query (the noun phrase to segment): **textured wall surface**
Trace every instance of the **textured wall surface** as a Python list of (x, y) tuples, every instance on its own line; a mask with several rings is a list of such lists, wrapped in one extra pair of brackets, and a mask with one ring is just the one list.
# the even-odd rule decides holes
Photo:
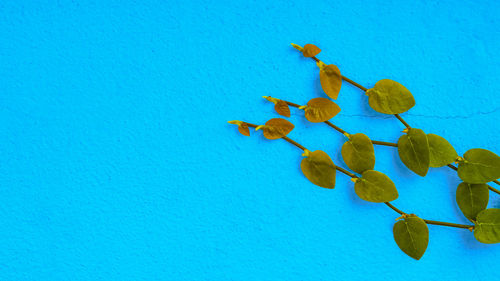
[[(500, 26), (498, 1), (412, 1), (379, 1), (318, 1), (317, 5), (306, 1), (164, 1), (1, 1), (0, 10), (0, 280), (423, 280), (423, 275), (443, 280), (493, 280), (497, 277), (500, 246), (476, 243), (470, 231), (430, 225), (430, 242), (425, 256), (417, 262), (400, 251), (393, 240), (392, 229), (397, 214), (385, 206), (365, 202), (358, 198), (349, 179), (339, 173), (334, 191), (311, 185), (299, 170), (301, 151), (282, 140), (268, 141), (258, 132), (249, 138), (241, 135), (225, 121), (239, 119), (258, 124), (277, 116), (261, 95), (270, 95), (302, 104), (322, 94), (315, 64), (291, 48), (289, 43), (315, 43), (324, 50), (319, 56), (325, 62), (337, 64), (344, 75), (368, 87), (384, 77), (402, 82), (415, 96), (418, 105), (402, 116), (415, 127), (447, 137), (460, 154), (476, 146), (500, 153), (498, 87), (500, 71)], [(400, 196), (393, 204), (406, 211), (428, 219), (467, 223), (454, 201), (458, 177), (450, 168), (432, 169), (424, 179), (403, 167), (394, 148), (376, 146), (376, 169), (388, 174), (396, 183)], [(403, 127), (394, 117), (379, 114), (368, 108), (366, 96), (350, 85), (344, 83), (338, 102), (343, 111), (332, 121), (352, 133), (363, 132), (375, 140), (396, 141)], [(329, 153), (337, 164), (345, 167), (339, 153), (344, 137), (323, 124), (307, 123), (299, 111), (293, 110), (290, 120), (297, 126), (289, 136), (311, 149), (320, 149)], [(492, 193), (489, 207), (500, 207), (500, 197)]]

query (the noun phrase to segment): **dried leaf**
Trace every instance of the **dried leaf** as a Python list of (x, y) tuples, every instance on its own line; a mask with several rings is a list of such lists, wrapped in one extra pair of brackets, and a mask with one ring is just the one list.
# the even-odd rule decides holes
[(454, 162), (458, 155), (453, 147), (447, 140), (440, 136), (433, 134), (427, 134), (429, 144), (430, 154), (430, 167), (440, 167), (445, 166)]
[(392, 201), (398, 198), (398, 193), (394, 183), (392, 181), (388, 176), (380, 172), (373, 170), (369, 170), (362, 173), (362, 177), (355, 180), (355, 184), (354, 186), (356, 194), (362, 199), (371, 202), (379, 203)]
[(425, 252), (428, 244), (429, 238), (429, 232), (426, 223), (420, 218), (416, 216), (412, 215), (405, 218), (396, 222), (393, 228), (393, 233), (395, 241), (401, 250), (409, 256), (417, 260), (421, 258)]
[(347, 166), (352, 170), (356, 172), (361, 174), (365, 171), (374, 169), (375, 163), (375, 159), (374, 148), (372, 143), (370, 139), (365, 135), (361, 133), (358, 133), (353, 135), (349, 135), (349, 140), (344, 143), (341, 150), (342, 157)]
[(375, 111), (386, 114), (399, 114), (407, 111), (415, 105), (415, 101), (413, 96), (409, 90), (399, 83), (395, 81), (388, 79), (384, 79), (377, 82), (373, 88), (365, 91), (369, 98), (369, 104)]
[(490, 244), (496, 243), (500, 243), (500, 209), (495, 208), (491, 208), (481, 211), (478, 215), (475, 223), (474, 234), (475, 238), (480, 242)]
[(303, 48), (303, 53), (304, 57), (313, 57), (317, 55), (321, 52), (321, 49), (316, 46), (312, 44), (306, 44)]
[(338, 97), (342, 83), (342, 77), (340, 71), (337, 66), (333, 65), (325, 65), (322, 63), (317, 63), (320, 68), (320, 82), (323, 90), (330, 98), (335, 99)]
[(248, 126), (248, 124), (244, 122), (237, 120), (231, 120), (233, 121), (228, 121), (228, 123), (236, 125), (238, 125), (238, 129), (240, 133), (246, 136), (250, 136), (250, 132)]
[(281, 100), (278, 100), (276, 103), (274, 108), (278, 114), (279, 114), (286, 117), (290, 117), (291, 115), (290, 110), (288, 105), (285, 101)]
[(334, 164), (330, 157), (325, 152), (318, 150), (311, 152), (306, 150), (304, 154), (307, 157), (301, 160), (301, 169), (304, 174), (312, 183), (321, 187), (332, 189), (335, 187), (335, 181), (336, 169)]
[(458, 205), (462, 212), (469, 220), (474, 221), (477, 215), (487, 207), (489, 199), (489, 190), (487, 184), (471, 184), (463, 182), (459, 184), (456, 193), (456, 200)]
[(246, 136), (250, 136), (250, 133), (249, 128), (247, 124), (248, 123), (242, 123), (242, 124), (238, 126), (238, 129), (240, 133)]
[(458, 171), (458, 175), (464, 182), (477, 184), (482, 183), (486, 183), (500, 178), (500, 157), (494, 153), (490, 151), (483, 149), (470, 149), (464, 154), (463, 159), (459, 159)]
[(316, 123), (326, 121), (332, 118), (336, 115), (341, 111), (340, 107), (337, 104), (330, 100), (325, 98), (312, 98), (307, 104), (304, 109), (305, 111), (305, 116), (308, 121)]
[(264, 126), (260, 126), (255, 129), (259, 129), (262, 127), (264, 136), (268, 139), (278, 139), (283, 137), (293, 130), (294, 126), (292, 123), (284, 119), (280, 118), (273, 118), (266, 122)]
[(405, 165), (411, 170), (417, 174), (421, 176), (425, 176), (430, 166), (430, 153), (428, 140), (426, 135), (422, 129), (411, 128), (406, 135), (401, 136), (398, 142), (398, 151), (400, 158)]

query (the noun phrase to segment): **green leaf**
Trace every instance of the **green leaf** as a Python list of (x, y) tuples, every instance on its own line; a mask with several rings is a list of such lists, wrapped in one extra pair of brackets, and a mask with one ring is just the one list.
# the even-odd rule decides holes
[(418, 260), (422, 257), (426, 250), (428, 244), (429, 238), (429, 234), (427, 226), (424, 220), (414, 215), (410, 215), (402, 220), (396, 222), (393, 228), (393, 232), (394, 238), (397, 244), (402, 251), (414, 259)]
[(487, 184), (471, 184), (463, 182), (459, 184), (456, 193), (456, 200), (458, 205), (462, 212), (469, 220), (474, 221), (477, 215), (487, 207), (489, 199), (489, 190)]
[(388, 202), (392, 201), (398, 198), (398, 193), (395, 185), (389, 177), (382, 173), (374, 170), (368, 170), (363, 173), (361, 178), (356, 178), (354, 187), (356, 194), (362, 199), (368, 201), (377, 203)]
[(307, 157), (301, 160), (301, 169), (304, 174), (312, 183), (321, 187), (333, 189), (335, 186), (335, 182), (336, 168), (333, 162), (329, 156), (325, 152), (318, 150), (311, 152), (307, 149), (303, 155)]
[(411, 170), (417, 174), (421, 176), (425, 176), (429, 168), (430, 164), (430, 153), (428, 140), (426, 135), (422, 129), (411, 128), (406, 135), (401, 136), (398, 142), (398, 152), (401, 159), (404, 164)]
[(372, 143), (370, 139), (366, 135), (361, 133), (356, 134), (348, 136), (349, 140), (344, 143), (341, 150), (341, 153), (344, 161), (349, 168), (354, 171), (361, 174), (365, 171), (374, 169), (375, 163), (375, 159), (374, 148)]
[(308, 102), (306, 106), (299, 107), (304, 109), (306, 119), (311, 122), (317, 123), (326, 121), (332, 118), (338, 114), (342, 110), (337, 104), (330, 100), (326, 98), (313, 98)]
[(453, 147), (447, 140), (440, 136), (433, 134), (427, 134), (429, 144), (430, 152), (430, 167), (441, 167), (453, 163), (456, 159), (459, 156)]
[(500, 178), (500, 157), (494, 153), (490, 151), (483, 149), (470, 149), (464, 154), (463, 159), (459, 159), (458, 172), (458, 176), (465, 182), (477, 184), (482, 183), (486, 183)]
[(491, 208), (481, 211), (477, 216), (474, 231), (474, 235), (477, 240), (482, 243), (492, 244), (495, 243), (500, 243), (500, 209), (495, 208)]
[(339, 94), (342, 82), (342, 77), (340, 71), (337, 66), (333, 65), (326, 65), (323, 63), (317, 63), (320, 68), (320, 82), (323, 90), (329, 97), (336, 100)]
[(375, 111), (386, 114), (399, 114), (407, 111), (415, 105), (415, 101), (414, 98), (409, 90), (399, 83), (395, 81), (387, 79), (379, 80), (372, 89), (368, 89), (366, 92), (369, 98), (369, 104)]

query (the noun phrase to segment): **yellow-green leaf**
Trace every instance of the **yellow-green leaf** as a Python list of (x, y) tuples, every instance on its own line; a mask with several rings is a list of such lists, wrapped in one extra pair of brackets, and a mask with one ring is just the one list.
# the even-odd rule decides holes
[(278, 114), (279, 114), (286, 117), (290, 117), (291, 115), (290, 110), (288, 105), (285, 101), (281, 100), (278, 100), (276, 103), (274, 108)]
[(475, 238), (480, 242), (490, 244), (496, 243), (500, 243), (500, 209), (495, 208), (491, 208), (481, 211), (478, 215), (475, 223), (474, 234)]
[(407, 111), (415, 105), (415, 101), (413, 96), (409, 90), (399, 83), (395, 81), (388, 79), (384, 79), (379, 81), (378, 81), (372, 89), (367, 90), (366, 94), (368, 95), (369, 100), (369, 104), (375, 111), (386, 114), (399, 114)]
[(483, 211), (487, 207), (489, 199), (489, 190), (487, 184), (471, 184), (463, 182), (459, 184), (456, 193), (456, 200), (458, 205), (462, 212), (469, 220), (474, 221), (479, 212)]
[(325, 152), (318, 150), (311, 152), (306, 150), (304, 154), (305, 158), (301, 162), (301, 169), (304, 174), (312, 183), (321, 187), (333, 189), (335, 186), (335, 181), (336, 169), (334, 164), (330, 157)]
[(429, 238), (429, 234), (427, 224), (419, 217), (412, 215), (396, 222), (393, 228), (393, 233), (395, 241), (401, 250), (409, 256), (417, 260), (421, 258), (425, 252), (428, 244)]
[(477, 184), (480, 183), (486, 183), (500, 178), (500, 157), (494, 153), (490, 151), (483, 149), (476, 148), (478, 149), (470, 149), (464, 154), (463, 158), (459, 160), (458, 171), (458, 175), (464, 182)]
[(265, 126), (260, 126), (255, 129), (259, 129), (262, 128), (263, 130), (264, 137), (268, 139), (278, 139), (283, 137), (293, 130), (294, 126), (292, 123), (284, 119), (280, 118), (273, 118), (266, 122)]
[(330, 100), (325, 98), (312, 98), (307, 104), (304, 109), (305, 111), (305, 116), (308, 121), (316, 123), (326, 121), (332, 118), (336, 115), (341, 111), (340, 107), (337, 104)]
[(400, 158), (405, 165), (411, 170), (417, 174), (421, 176), (425, 176), (429, 168), (430, 164), (430, 153), (428, 140), (426, 135), (422, 129), (411, 128), (406, 135), (401, 136), (398, 142), (398, 151)]
[(304, 57), (313, 57), (317, 55), (321, 52), (321, 49), (316, 46), (312, 44), (306, 44), (303, 48), (303, 53)]
[(356, 194), (362, 199), (368, 201), (377, 203), (388, 202), (392, 201), (398, 198), (398, 193), (394, 183), (392, 181), (388, 176), (380, 172), (373, 170), (369, 170), (362, 173), (362, 177), (355, 180), (355, 184), (354, 186)]
[(338, 97), (342, 83), (342, 77), (340, 71), (337, 66), (333, 65), (326, 65), (319, 63), (320, 69), (320, 82), (323, 90), (330, 98), (335, 99)]
[(374, 169), (375, 163), (375, 157), (374, 148), (372, 143), (370, 139), (365, 135), (361, 133), (356, 134), (347, 136), (349, 139), (343, 145), (341, 151), (342, 156), (344, 161), (349, 168), (354, 171), (361, 174), (365, 171)]
[(427, 134), (429, 144), (430, 152), (430, 167), (441, 167), (453, 163), (458, 156), (457, 153), (453, 147), (447, 140), (440, 136), (433, 134)]

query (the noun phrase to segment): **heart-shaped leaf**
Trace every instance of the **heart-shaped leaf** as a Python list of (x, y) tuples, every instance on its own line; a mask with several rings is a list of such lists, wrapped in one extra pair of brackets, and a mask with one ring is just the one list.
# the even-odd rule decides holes
[(285, 101), (281, 100), (278, 100), (275, 105), (274, 108), (277, 113), (281, 115), (286, 117), (290, 117), (291, 115), (291, 113), (288, 105)]
[(382, 173), (374, 170), (369, 170), (362, 173), (362, 177), (355, 179), (355, 184), (354, 186), (356, 194), (362, 199), (368, 201), (377, 203), (388, 202), (392, 201), (398, 198), (398, 193), (395, 185), (389, 177)]
[(409, 90), (399, 83), (395, 81), (388, 79), (384, 79), (377, 82), (373, 88), (366, 91), (369, 98), (369, 104), (375, 111), (386, 114), (399, 114), (407, 111), (415, 105), (415, 101), (413, 96)]
[(321, 52), (321, 49), (316, 46), (312, 44), (306, 44), (303, 48), (302, 52), (305, 58), (306, 57), (313, 57), (317, 55)]
[(429, 234), (428, 230), (427, 225), (424, 220), (414, 215), (410, 215), (403, 219), (396, 222), (393, 228), (393, 232), (394, 238), (397, 244), (401, 250), (409, 256), (417, 260), (421, 258), (425, 252), (428, 244), (429, 238)]
[(456, 200), (458, 205), (462, 212), (469, 220), (474, 221), (479, 212), (483, 211), (487, 207), (489, 199), (489, 190), (487, 184), (471, 184), (463, 182), (459, 184), (456, 193)]
[(343, 145), (341, 151), (342, 156), (344, 161), (349, 168), (354, 171), (361, 174), (365, 171), (374, 169), (375, 163), (375, 159), (374, 148), (372, 143), (370, 139), (365, 135), (361, 133), (356, 134), (347, 136), (349, 139)]
[(263, 125), (257, 127), (256, 130), (262, 129), (265, 138), (273, 140), (274, 139), (278, 139), (283, 137), (293, 130), (294, 126), (292, 123), (284, 119), (280, 118), (273, 118), (268, 121)]
[(440, 136), (433, 134), (427, 134), (429, 144), (430, 152), (430, 167), (441, 167), (453, 163), (458, 156), (457, 153), (453, 147), (447, 140)]
[(340, 71), (337, 66), (333, 65), (326, 65), (319, 61), (318, 65), (320, 68), (320, 82), (323, 90), (330, 98), (335, 99), (338, 97), (342, 83), (342, 77)]
[(333, 189), (335, 186), (335, 181), (336, 169), (334, 164), (330, 157), (325, 152), (318, 150), (311, 152), (306, 150), (304, 154), (305, 158), (301, 162), (301, 169), (304, 174), (312, 183), (321, 187)]
[(476, 219), (474, 231), (474, 235), (477, 240), (482, 243), (492, 244), (493, 243), (500, 243), (500, 209), (495, 208), (491, 208), (482, 211), (478, 214)]
[(405, 165), (411, 170), (417, 174), (421, 176), (425, 176), (429, 168), (430, 164), (430, 153), (428, 140), (426, 135), (423, 130), (414, 128), (409, 129), (406, 135), (401, 136), (398, 142), (398, 151), (400, 158)]
[(464, 182), (477, 184), (480, 183), (486, 183), (500, 178), (500, 157), (494, 153), (490, 151), (483, 149), (469, 149), (464, 155), (462, 159), (459, 159), (458, 171), (458, 175)]
[(238, 125), (238, 131), (242, 134), (246, 136), (250, 136), (250, 133), (249, 128), (247, 123), (238, 120), (234, 120), (232, 121), (228, 121), (228, 123), (236, 125)]
[(239, 132), (244, 135), (246, 136), (250, 136), (250, 133), (248, 125), (245, 123), (244, 123), (238, 126), (238, 128)]
[(337, 104), (330, 100), (325, 98), (313, 98), (308, 102), (306, 106), (302, 107), (305, 111), (305, 116), (308, 121), (316, 123), (326, 121), (332, 118), (336, 115), (342, 110), (340, 108)]

